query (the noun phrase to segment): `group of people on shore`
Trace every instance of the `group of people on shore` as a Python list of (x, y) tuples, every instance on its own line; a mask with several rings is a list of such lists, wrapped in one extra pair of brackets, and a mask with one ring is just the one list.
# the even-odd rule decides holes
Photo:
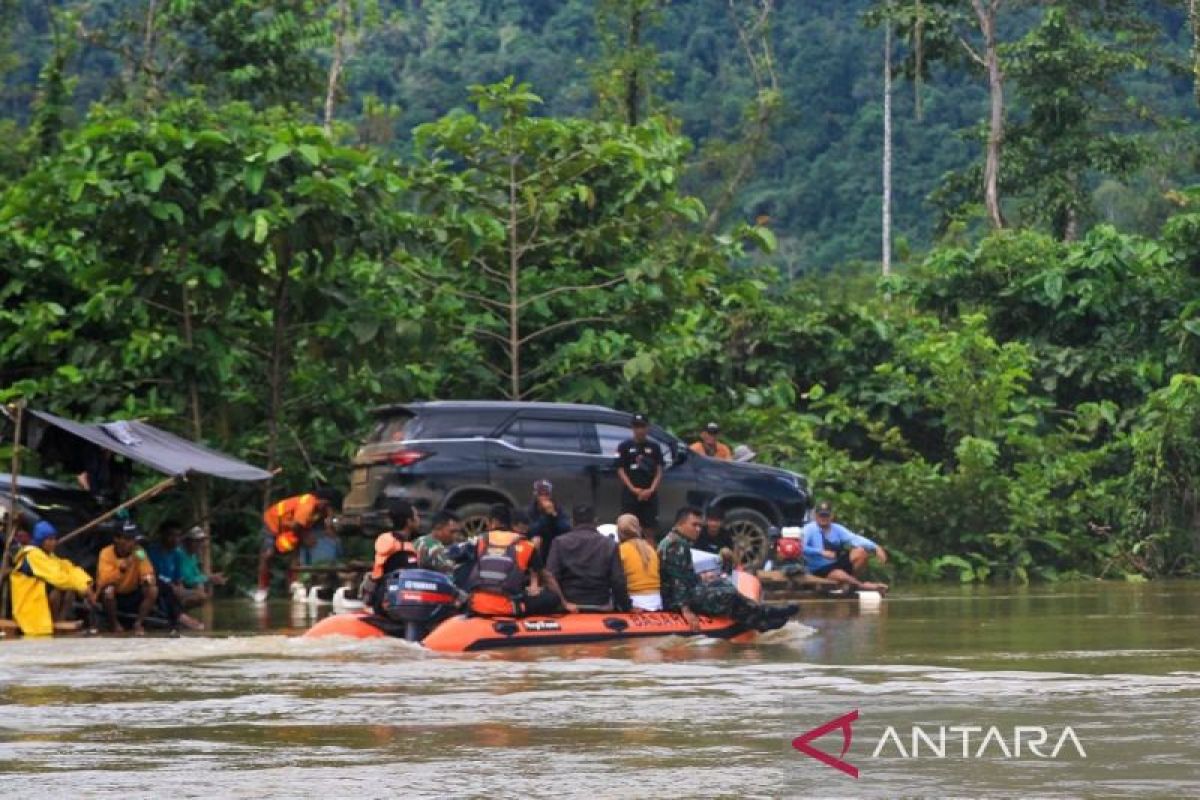
[(157, 541), (147, 543), (136, 524), (127, 520), (114, 532), (112, 543), (100, 550), (94, 575), (56, 553), (60, 533), (45, 519), (30, 527), (28, 518), (19, 514), (15, 520), (14, 547), (9, 570), (13, 618), (25, 636), (52, 635), (56, 623), (73, 623), (77, 611), (83, 610), (79, 622), (95, 633), (102, 618), (111, 631), (143, 635), (148, 617), (159, 619), (170, 631), (205, 627), (185, 610), (210, 600), (213, 586), (224, 583), (224, 575), (204, 573), (200, 565), (199, 546), (208, 535), (198, 526), (183, 534), (181, 524), (170, 520), (159, 525)]

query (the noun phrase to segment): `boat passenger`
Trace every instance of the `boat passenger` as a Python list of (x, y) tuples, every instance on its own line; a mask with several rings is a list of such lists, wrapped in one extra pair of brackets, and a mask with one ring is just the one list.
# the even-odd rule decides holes
[(389, 502), (388, 513), (392, 529), (377, 535), (374, 545), (374, 560), (372, 569), (360, 585), (359, 596), (366, 605), (378, 609), (384, 588), (383, 577), (396, 570), (417, 567), (418, 557), (412, 541), (419, 531), (420, 523), (417, 510), (406, 500), (394, 499)]
[(547, 568), (561, 589), (563, 608), (569, 612), (588, 611), (628, 611), (631, 607), (624, 571), (616, 542), (596, 529), (594, 508), (589, 505), (576, 505), (572, 512), (573, 529), (555, 539), (548, 555)]
[(566, 510), (553, 496), (553, 483), (546, 479), (540, 479), (533, 483), (533, 499), (528, 512), (530, 520), (529, 538), (536, 543), (543, 554), (548, 554), (553, 540), (571, 529), (571, 523)]
[(729, 579), (721, 578), (703, 583), (695, 572), (690, 545), (698, 538), (701, 527), (701, 511), (687, 505), (677, 512), (674, 527), (658, 546), (662, 580), (661, 591), (664, 608), (681, 612), (693, 631), (700, 631), (700, 622), (696, 614), (712, 616), (729, 616), (748, 627), (763, 631), (782, 627), (799, 608), (794, 605), (776, 607), (758, 604), (741, 595)]
[(561, 595), (554, 577), (546, 571), (543, 558), (533, 543), (512, 529), (512, 511), (507, 505), (498, 504), (491, 507), (488, 531), (475, 538), (476, 557), (463, 588), (470, 594), (468, 606), (472, 612), (486, 616), (494, 616), (546, 614), (559, 610)]
[(641, 526), (637, 516), (630, 514), (623, 514), (617, 518), (617, 529), (620, 542), (619, 553), (626, 576), (632, 606), (634, 611), (662, 611), (662, 601), (660, 591), (659, 561), (656, 550), (642, 538)]
[(440, 511), (432, 519), (431, 532), (417, 539), (414, 544), (420, 568), (437, 571), (452, 576), (460, 564), (448, 553), (448, 549), (455, 544), (462, 530), (460, 517), (452, 511)]
[(96, 599), (91, 575), (71, 562), (54, 554), (58, 533), (51, 523), (43, 520), (35, 525), (30, 539), (18, 551), (12, 566), (11, 577), (13, 618), (25, 636), (44, 636), (53, 634), (52, 594), (61, 592), (62, 600), (54, 598), (59, 606), (73, 605), (75, 594), (85, 595), (92, 605)]
[(857, 576), (866, 568), (869, 553), (873, 553), (883, 565), (889, 557), (883, 548), (868, 538), (856, 534), (834, 521), (832, 505), (829, 501), (822, 501), (815, 507), (814, 520), (802, 528), (803, 553), (808, 571), (815, 576), (837, 581), (843, 585), (860, 589), (885, 592), (888, 584), (861, 581)]

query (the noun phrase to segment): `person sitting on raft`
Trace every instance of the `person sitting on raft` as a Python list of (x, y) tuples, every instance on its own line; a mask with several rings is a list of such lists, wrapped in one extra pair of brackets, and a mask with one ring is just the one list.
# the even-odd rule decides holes
[(412, 543), (420, 528), (419, 516), (416, 509), (406, 500), (392, 499), (387, 507), (392, 529), (377, 535), (374, 545), (374, 560), (372, 570), (363, 580), (358, 594), (364, 604), (378, 610), (384, 589), (383, 577), (396, 570), (416, 567), (418, 563), (417, 551)]
[(572, 514), (573, 527), (569, 532), (554, 538), (547, 561), (547, 569), (562, 590), (562, 607), (572, 613), (583, 611), (628, 611), (631, 607), (625, 574), (616, 542), (596, 529), (594, 508), (589, 505), (576, 505)]
[(728, 616), (750, 628), (765, 631), (781, 628), (798, 609), (795, 605), (776, 607), (759, 604), (743, 596), (729, 580), (721, 577), (704, 583), (696, 573), (691, 555), (691, 544), (699, 537), (701, 526), (701, 512), (694, 507), (685, 506), (677, 513), (673, 529), (659, 544), (658, 551), (662, 578), (661, 592), (664, 609), (681, 612), (694, 633), (700, 630), (699, 614), (710, 616)]
[[(53, 634), (55, 617), (52, 613), (51, 595), (60, 595), (53, 598), (55, 607), (73, 606), (75, 594), (84, 595), (90, 605), (95, 605), (96, 597), (89, 574), (68, 560), (53, 555), (59, 534), (51, 523), (43, 520), (35, 524), (31, 538), (22, 537), (23, 544), (13, 560), (11, 576), (13, 618), (25, 636), (45, 636)], [(23, 530), (26, 524), (19, 520), (17, 525)], [(58, 619), (66, 619), (61, 609)]]
[(845, 586), (866, 590), (886, 592), (888, 584), (864, 582), (856, 577), (866, 568), (869, 552), (874, 553), (881, 563), (886, 563), (888, 556), (883, 548), (871, 540), (854, 533), (833, 520), (832, 504), (828, 501), (821, 501), (815, 508), (814, 521), (808, 523), (801, 531), (804, 558), (808, 571), (815, 576), (837, 581)]
[(662, 604), (658, 555), (653, 546), (643, 539), (640, 523), (634, 514), (621, 514), (616, 523), (620, 544), (618, 549), (625, 574), (632, 607), (636, 611), (662, 611)]
[(512, 530), (512, 511), (507, 505), (495, 504), (490, 511), (489, 530), (475, 538), (475, 561), (462, 588), (469, 593), (468, 608), (474, 613), (484, 616), (516, 616), (548, 614), (559, 610), (561, 593), (553, 576), (545, 568), (542, 556), (532, 542)]
[[(113, 631), (120, 633), (126, 631), (118, 619), (118, 613), (134, 617), (132, 628), (134, 635), (144, 635), (144, 621), (158, 600), (157, 579), (152, 564), (142, 547), (137, 544), (138, 528), (134, 522), (127, 522), (113, 534), (113, 543), (100, 551), (97, 568), (96, 585)], [(177, 629), (178, 619), (168, 617), (170, 629)]]

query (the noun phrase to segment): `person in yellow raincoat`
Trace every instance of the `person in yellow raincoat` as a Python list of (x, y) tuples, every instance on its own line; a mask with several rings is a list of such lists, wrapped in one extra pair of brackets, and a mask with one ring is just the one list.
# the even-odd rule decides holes
[(43, 636), (53, 634), (53, 620), (47, 595), (47, 587), (87, 595), (91, 602), (95, 601), (91, 576), (68, 560), (52, 555), (59, 534), (49, 522), (41, 521), (34, 526), (31, 544), (23, 546), (15, 556), (11, 576), (13, 618), (26, 636)]

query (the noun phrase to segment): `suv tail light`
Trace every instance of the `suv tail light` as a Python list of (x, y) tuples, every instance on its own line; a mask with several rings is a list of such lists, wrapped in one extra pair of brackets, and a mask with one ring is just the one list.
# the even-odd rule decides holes
[(426, 451), (407, 449), (380, 454), (377, 459), (376, 463), (387, 463), (401, 467), (407, 467), (412, 465), (433, 455), (433, 453)]

